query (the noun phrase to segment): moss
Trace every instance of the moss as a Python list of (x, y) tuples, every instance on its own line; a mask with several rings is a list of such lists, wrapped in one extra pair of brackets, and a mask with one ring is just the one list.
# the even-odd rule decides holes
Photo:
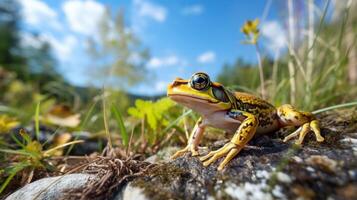
[(168, 199), (173, 198), (175, 199), (179, 197), (173, 195), (169, 190), (169, 188), (175, 180), (179, 179), (179, 177), (186, 175), (184, 174), (190, 175), (186, 171), (171, 164), (166, 164), (164, 165), (160, 165), (149, 170), (145, 176), (141, 178), (135, 180), (132, 184), (134, 187), (138, 187), (143, 189), (145, 194), (152, 200), (159, 199)]

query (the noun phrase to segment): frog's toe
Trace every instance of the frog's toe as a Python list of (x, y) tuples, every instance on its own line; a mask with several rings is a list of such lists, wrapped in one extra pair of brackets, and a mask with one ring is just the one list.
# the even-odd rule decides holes
[(199, 159), (201, 160), (199, 161), (204, 161), (208, 159), (213, 156), (216, 151), (212, 151), (210, 152), (206, 155), (205, 156), (201, 156)]
[(199, 154), (199, 152), (197, 150), (193, 149), (191, 149), (191, 155), (194, 156), (198, 156)]
[(223, 169), (223, 168), (239, 151), (236, 147), (236, 145), (232, 143), (227, 143), (226, 145), (219, 149), (215, 151), (212, 151), (208, 154), (207, 155), (200, 158), (201, 161), (205, 161), (203, 163), (204, 166), (207, 166), (216, 161), (220, 158), (226, 156), (227, 154), (227, 156), (221, 164), (219, 168), (219, 169)]
[(318, 142), (322, 142), (324, 141), (324, 137), (322, 137), (320, 131), (319, 122), (316, 120), (314, 120), (310, 122), (310, 127), (313, 132), (314, 132), (316, 139)]
[(209, 165), (225, 155), (226, 153), (226, 151), (220, 151), (216, 153), (215, 153), (207, 160), (203, 162), (203, 164), (205, 167)]
[(188, 152), (189, 148), (190, 147), (185, 147), (185, 148), (178, 151), (173, 155), (172, 154), (171, 159), (175, 159), (183, 155), (187, 152)]
[(220, 164), (218, 168), (219, 171), (223, 170), (226, 165), (239, 153), (239, 149), (235, 148), (233, 149), (231, 149), (226, 157)]
[(301, 127), (299, 128), (295, 131), (287, 136), (283, 139), (283, 142), (286, 142), (290, 140), (298, 135), (299, 135), (299, 133), (301, 129)]

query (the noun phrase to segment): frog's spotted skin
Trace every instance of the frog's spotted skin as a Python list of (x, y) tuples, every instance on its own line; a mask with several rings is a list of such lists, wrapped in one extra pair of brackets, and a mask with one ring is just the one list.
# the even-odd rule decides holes
[(319, 123), (311, 113), (296, 110), (293, 106), (286, 104), (277, 108), (265, 101), (255, 96), (245, 93), (228, 91), (220, 84), (215, 82), (211, 82), (208, 75), (204, 73), (195, 73), (189, 80), (177, 79), (171, 84), (168, 87), (167, 93), (170, 98), (179, 103), (203, 115), (197, 122), (190, 136), (187, 147), (175, 153), (172, 157), (175, 158), (180, 156), (187, 152), (191, 152), (193, 157), (198, 155), (197, 148), (207, 126), (211, 126), (235, 133), (231, 141), (216, 151), (212, 151), (200, 159), (206, 167), (218, 159), (225, 156), (225, 158), (219, 165), (218, 170), (222, 170), (229, 162), (236, 155), (242, 150), (248, 141), (252, 139), (255, 134), (263, 134), (275, 131), (282, 127), (289, 126), (301, 126), (298, 130), (284, 138), (284, 141), (288, 141), (294, 137), (300, 135), (295, 143), (301, 144), (308, 132), (312, 131), (315, 135), (318, 142), (324, 141), (324, 139), (320, 134)]

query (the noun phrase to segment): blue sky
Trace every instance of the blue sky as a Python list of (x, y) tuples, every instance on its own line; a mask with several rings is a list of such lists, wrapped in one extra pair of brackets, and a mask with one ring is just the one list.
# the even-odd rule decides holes
[(244, 39), (244, 35), (240, 32), (240, 28), (247, 19), (262, 18), (265, 9), (266, 16), (261, 25), (264, 42), (266, 49), (277, 51), (284, 48), (284, 40), (285, 34), (278, 17), (280, 11), (273, 1), (254, 0), (236, 1), (226, 1), (208, 0), (204, 1), (192, 0), (126, 0), (122, 1), (108, 0), (69, 0), (65, 1), (49, 0), (19, 0), (23, 7), (22, 12), (24, 19), (23, 44), (28, 45), (37, 45), (28, 32), (37, 32), (42, 40), (49, 42), (53, 48), (53, 52), (59, 62), (59, 69), (69, 81), (77, 85), (90, 85), (94, 83), (93, 77), (89, 77), (87, 73), (91, 61), (85, 52), (85, 42), (87, 38), (95, 35), (97, 28), (95, 23), (106, 7), (111, 7), (114, 11), (120, 8), (124, 10), (128, 28), (135, 33), (145, 47), (149, 48), (151, 57), (146, 67), (148, 71), (155, 79), (130, 88), (131, 92), (148, 95), (153, 95), (165, 92), (166, 85), (176, 77), (188, 78), (193, 72), (204, 71), (210, 74), (213, 79), (221, 70), (224, 63), (233, 63), (238, 57), (250, 62), (256, 62), (256, 56), (254, 48), (249, 45), (244, 45), (240, 42)]

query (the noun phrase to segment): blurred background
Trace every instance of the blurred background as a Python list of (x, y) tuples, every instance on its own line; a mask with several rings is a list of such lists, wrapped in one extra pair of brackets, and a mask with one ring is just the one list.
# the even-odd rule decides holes
[[(57, 156), (98, 154), (114, 147), (120, 159), (136, 154), (146, 157), (154, 154), (164, 147), (185, 145), (190, 132), (198, 118), (196, 114), (176, 104), (165, 97), (167, 84), (177, 77), (188, 79), (194, 72), (201, 71), (208, 73), (212, 79), (233, 90), (247, 92), (262, 97), (277, 106), (288, 102), (300, 109), (311, 111), (357, 100), (357, 0), (252, 0), (248, 1), (184, 0), (169, 1), (159, 0), (0, 0), (0, 183), (0, 194), (6, 194), (32, 180), (41, 177), (41, 172), (52, 173), (67, 168), (66, 156), (56, 160)], [(227, 139), (225, 133), (210, 129), (206, 135), (202, 145), (210, 144), (217, 139)]]
[[(105, 128), (102, 118), (106, 116), (103, 106), (108, 104), (109, 115), (117, 117), (120, 112), (125, 118), (125, 125), (130, 131), (139, 132), (144, 136), (146, 129), (137, 127), (141, 124), (148, 124), (153, 135), (162, 135), (176, 124), (170, 123), (184, 112), (165, 97), (167, 84), (177, 77), (188, 79), (194, 72), (201, 71), (208, 73), (213, 80), (221, 83), (232, 89), (252, 93), (262, 97), (277, 105), (289, 103), (306, 110), (312, 110), (355, 100), (357, 96), (357, 53), (356, 40), (357, 26), (356, 1), (348, 0), (288, 0), (216, 1), (181, 0), (177, 1), (131, 0), (65, 0), (61, 1), (39, 0), (0, 0), (0, 111), (3, 116), (3, 133), (12, 116), (16, 124), (31, 124), (36, 118), (36, 113), (41, 122), (61, 127), (70, 127), (74, 130), (90, 130), (90, 132), (102, 132)], [(107, 103), (97, 103), (105, 98)], [(108, 116), (109, 128), (113, 127)], [(177, 125), (176, 130), (184, 131)]]

